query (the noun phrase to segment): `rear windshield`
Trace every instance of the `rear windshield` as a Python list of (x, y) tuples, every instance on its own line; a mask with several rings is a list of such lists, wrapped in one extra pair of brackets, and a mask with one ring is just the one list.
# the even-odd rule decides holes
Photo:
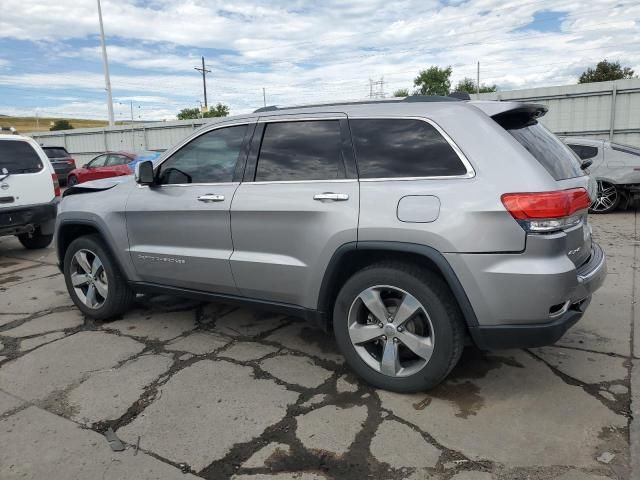
[(46, 154), (50, 159), (64, 157), (68, 157), (68, 155), (67, 151), (63, 148), (58, 148), (47, 147), (43, 148)]
[(38, 172), (43, 169), (43, 163), (35, 150), (29, 143), (22, 141), (9, 140), (7, 141), (0, 141), (0, 173), (2, 173), (3, 169), (7, 169), (8, 174), (33, 173)]
[(561, 180), (578, 177), (585, 175), (577, 158), (556, 136), (539, 123), (534, 123), (536, 124), (524, 126), (520, 128), (507, 128), (507, 130), (549, 173), (556, 180)]

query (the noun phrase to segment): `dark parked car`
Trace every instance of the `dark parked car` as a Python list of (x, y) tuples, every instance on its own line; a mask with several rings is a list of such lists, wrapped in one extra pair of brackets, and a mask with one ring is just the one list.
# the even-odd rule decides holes
[(49, 159), (61, 184), (66, 184), (68, 175), (70, 171), (76, 168), (76, 164), (75, 161), (64, 147), (51, 147), (43, 146), (42, 148)]

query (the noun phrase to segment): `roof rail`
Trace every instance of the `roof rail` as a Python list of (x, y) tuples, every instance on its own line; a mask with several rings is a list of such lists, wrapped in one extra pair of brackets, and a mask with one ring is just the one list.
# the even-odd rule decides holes
[(438, 102), (443, 102), (467, 100), (471, 98), (460, 98), (453, 94), (449, 96), (412, 95), (405, 97), (397, 97), (389, 99), (350, 101), (300, 105), (281, 107), (274, 105), (267, 106), (256, 109), (253, 113), (259, 113), (304, 108), (352, 105), (373, 104), (396, 103)]

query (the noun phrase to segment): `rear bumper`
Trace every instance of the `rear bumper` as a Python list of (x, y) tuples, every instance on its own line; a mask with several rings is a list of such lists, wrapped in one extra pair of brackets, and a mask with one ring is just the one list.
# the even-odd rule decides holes
[(66, 181), (68, 174), (74, 169), (72, 166), (65, 163), (66, 164), (54, 164), (52, 165), (57, 176), (58, 176), (59, 180)]
[(56, 199), (49, 203), (32, 205), (22, 207), (8, 208), (0, 208), (0, 236), (13, 235), (30, 232), (37, 226), (42, 226), (45, 234), (53, 229), (57, 212), (57, 207), (59, 200)]
[(470, 326), (469, 331), (474, 342), (479, 348), (488, 350), (510, 348), (525, 348), (549, 345), (558, 341), (570, 327), (580, 320), (589, 305), (593, 293), (603, 285), (607, 274), (606, 256), (599, 244), (593, 243), (591, 256), (587, 262), (575, 271), (577, 283), (571, 290), (569, 298), (563, 305), (562, 309), (554, 315), (552, 320), (546, 322), (518, 323), (491, 325), (482, 325)]

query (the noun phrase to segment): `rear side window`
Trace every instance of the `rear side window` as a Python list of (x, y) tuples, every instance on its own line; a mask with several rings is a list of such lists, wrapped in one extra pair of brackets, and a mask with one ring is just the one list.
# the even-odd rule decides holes
[(582, 176), (586, 174), (581, 168), (579, 161), (557, 137), (539, 123), (532, 124), (530, 123), (520, 128), (507, 128), (508, 132), (542, 165), (555, 180), (562, 180)]
[(571, 144), (567, 144), (578, 156), (580, 159), (584, 160), (596, 157), (598, 153), (597, 147), (590, 146), (584, 145)]
[(320, 120), (318, 121), (283, 122), (266, 124), (257, 164), (255, 181), (291, 181), (314, 180), (331, 180), (345, 178), (345, 172), (341, 149), (341, 137), (339, 120)]
[(68, 155), (67, 151), (63, 148), (59, 148), (45, 147), (43, 149), (48, 157), (48, 158), (52, 159), (55, 158), (68, 157)]
[(408, 119), (355, 119), (349, 121), (356, 154), (360, 178), (391, 178), (457, 176), (467, 174), (467, 169), (451, 146), (431, 124), (420, 120)]
[(0, 174), (5, 168), (9, 174), (37, 173), (43, 169), (43, 164), (39, 156), (33, 147), (28, 143), (24, 141), (7, 140), (5, 141), (0, 141)]

